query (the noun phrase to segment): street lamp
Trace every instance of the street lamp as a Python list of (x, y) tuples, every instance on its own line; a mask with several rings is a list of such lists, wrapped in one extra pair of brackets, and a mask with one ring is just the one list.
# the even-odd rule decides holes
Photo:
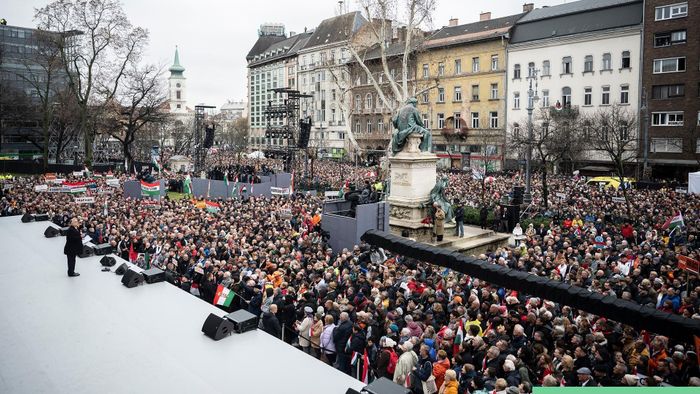
[[(531, 183), (531, 172), (532, 150), (533, 129), (532, 120), (532, 115), (534, 108), (534, 103), (539, 99), (537, 95), (537, 87), (538, 89), (537, 79), (538, 69), (529, 69), (528, 72), (529, 87), (527, 92), (528, 94), (528, 105), (527, 109), (528, 117), (528, 137), (526, 157), (526, 184), (523, 196), (523, 203), (530, 204), (532, 200)], [(534, 82), (534, 90), (533, 87), (533, 80)]]
[(642, 177), (644, 180), (648, 180), (649, 170), (648, 164), (649, 140), (649, 117), (648, 104), (646, 92), (646, 88), (643, 88), (642, 93), (642, 104), (641, 109), (643, 124), (643, 164)]

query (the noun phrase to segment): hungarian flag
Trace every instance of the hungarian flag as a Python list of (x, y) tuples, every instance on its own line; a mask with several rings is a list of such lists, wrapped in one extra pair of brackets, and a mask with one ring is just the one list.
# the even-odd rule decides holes
[(214, 213), (218, 213), (220, 209), (220, 204), (216, 203), (218, 202), (210, 201), (206, 201), (205, 204), (207, 212)]
[(78, 181), (74, 182), (64, 181), (62, 184), (64, 188), (65, 188), (71, 193), (78, 193), (85, 192), (87, 186), (86, 182), (82, 181)]
[(453, 348), (453, 354), (458, 354), (460, 346), (463, 340), (464, 335), (463, 326), (463, 321), (460, 317), (457, 322), (457, 326), (458, 326), (456, 335), (454, 339)]
[(187, 175), (183, 183), (183, 194), (187, 195), (191, 195), (192, 193), (192, 181), (190, 176), (188, 175)]
[(252, 195), (254, 191), (254, 184), (252, 179), (251, 178), (250, 189), (250, 194)]
[(353, 366), (357, 364), (360, 358), (360, 354), (357, 352), (352, 352), (351, 365), (353, 365)]
[(290, 186), (290, 195), (293, 195), (294, 193), (294, 173), (293, 171), (291, 175)]
[(160, 196), (160, 182), (149, 183), (142, 180), (141, 183), (140, 181), (141, 185), (142, 196), (148, 196), (155, 197)]
[(129, 259), (131, 263), (135, 262), (138, 256), (138, 255), (134, 249), (133, 246), (133, 242), (130, 243), (129, 254)]
[(224, 181), (226, 189), (227, 197), (228, 195), (229, 190), (230, 184), (229, 186), (228, 172), (226, 172), (224, 176)]
[(368, 384), (369, 372), (369, 360), (367, 351), (365, 348), (364, 353), (362, 359), (363, 363), (362, 376), (361, 380), (366, 384)]
[(665, 229), (670, 229), (672, 230), (678, 227), (684, 227), (684, 222), (682, 214), (680, 212), (675, 216), (667, 219), (665, 223), (663, 224), (662, 229), (667, 230)]
[(230, 307), (231, 303), (235, 296), (234, 292), (228, 288), (222, 285), (218, 285), (215, 295), (214, 302), (213, 300), (214, 305), (220, 305), (226, 307)]

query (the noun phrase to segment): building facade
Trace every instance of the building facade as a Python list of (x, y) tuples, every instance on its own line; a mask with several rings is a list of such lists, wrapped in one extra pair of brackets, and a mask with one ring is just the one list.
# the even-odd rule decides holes
[(169, 69), (170, 75), (168, 79), (169, 87), (169, 92), (168, 101), (169, 99), (170, 112), (174, 114), (183, 114), (187, 112), (186, 87), (186, 78), (184, 75), (185, 68), (180, 64), (178, 47), (176, 47), (173, 63)]
[(312, 33), (304, 47), (298, 51), (297, 68), (297, 79), (298, 89), (304, 94), (313, 96), (301, 102), (301, 117), (309, 116), (312, 120), (312, 128), (308, 146), (317, 149), (318, 157), (331, 157), (340, 158), (344, 156), (348, 147), (346, 140), (350, 106), (348, 91), (350, 82), (347, 77), (348, 71), (346, 63), (351, 58), (346, 47), (355, 34), (367, 22), (359, 12), (351, 12), (322, 21)]
[(433, 150), (441, 159), (441, 166), (461, 168), (474, 167), (494, 171), (502, 168), (505, 142), (506, 51), (508, 33), (522, 14), (492, 19), (490, 13), (482, 13), (480, 22), (460, 25), (456, 19), (450, 20), (450, 24), (429, 37), (417, 55), (416, 64), (416, 75), (418, 107), (422, 114), (425, 127), (430, 129), (433, 135)]
[[(528, 120), (527, 108), (530, 104), (528, 94), (530, 76), (537, 74), (537, 94), (539, 99), (533, 103), (533, 117), (536, 121), (539, 110), (551, 108), (568, 108), (582, 115), (589, 115), (614, 104), (625, 106), (631, 114), (638, 115), (640, 106), (640, 85), (642, 46), (641, 40), (643, 0), (586, 0), (533, 10), (520, 19), (513, 30), (507, 52), (507, 119), (510, 131), (526, 129)], [(606, 162), (610, 160), (602, 152), (586, 150), (581, 160), (587, 163)], [(630, 130), (629, 138), (638, 139), (638, 130)]]
[[(648, 131), (648, 139), (640, 145), (640, 157), (647, 158), (653, 177), (676, 177), (685, 180), (687, 172), (696, 170), (700, 164), (700, 1), (646, 0), (644, 12), (644, 62), (643, 83), (648, 111), (643, 125)], [(644, 150), (645, 145), (647, 149), (646, 156)]]

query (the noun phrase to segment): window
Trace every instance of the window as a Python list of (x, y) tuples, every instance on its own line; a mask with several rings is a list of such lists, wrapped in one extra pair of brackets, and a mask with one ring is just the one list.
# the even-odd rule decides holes
[(652, 99), (664, 99), (680, 97), (684, 97), (684, 84), (677, 84), (673, 85), (657, 85), (652, 87)]
[(653, 73), (655, 74), (664, 73), (681, 72), (685, 71), (685, 57), (679, 57), (677, 58), (655, 59), (653, 65)]
[(491, 94), (490, 99), (492, 100), (496, 100), (499, 98), (498, 89), (498, 85), (497, 83), (493, 83), (492, 85), (491, 83)]
[(479, 101), (479, 85), (472, 85), (472, 101)]
[(611, 54), (609, 53), (604, 53), (602, 59), (603, 59), (602, 66), (602, 70), (610, 70), (612, 69), (611, 58)]
[(563, 57), (562, 62), (562, 73), (565, 74), (572, 74), (572, 58), (569, 56), (565, 57)]
[(445, 118), (444, 113), (438, 113), (437, 116), (437, 121), (438, 129), (443, 129), (445, 126)]
[(358, 121), (356, 121), (355, 126), (355, 132), (356, 134), (360, 134), (361, 133), (361, 129), (360, 122)]
[(372, 103), (373, 105), (373, 97), (371, 93), (367, 93), (366, 95), (365, 102), (365, 108), (367, 109), (371, 109), (373, 108)]
[(461, 86), (455, 86), (454, 89), (454, 101), (461, 102), (462, 98)]
[(423, 78), (429, 78), (429, 65), (427, 64), (423, 64)]
[(428, 115), (424, 113), (423, 115), (422, 113), (423, 124), (424, 128), (429, 129), (429, 120)]
[(454, 71), (455, 75), (458, 75), (462, 73), (461, 60), (462, 59), (455, 59), (454, 64)]
[(585, 106), (589, 106), (592, 105), (592, 89), (591, 87), (588, 87), (584, 88), (584, 104)]
[(444, 62), (440, 62), (439, 64), (438, 62), (438, 76), (444, 76), (445, 72), (445, 66)]
[(586, 57), (585, 55), (584, 66), (584, 73), (587, 72), (593, 72), (593, 56), (591, 55), (587, 55)]
[(513, 138), (514, 140), (518, 140), (520, 137), (520, 127), (519, 123), (514, 123), (513, 126), (512, 132)]
[(477, 129), (480, 127), (479, 114), (478, 112), (472, 112), (471, 115), (471, 126), (473, 129)]
[(514, 70), (513, 79), (520, 79), (521, 77), (521, 69), (520, 64), (515, 64), (514, 66)]
[(534, 62), (530, 62), (529, 64), (528, 62), (528, 77), (533, 77), (535, 73), (535, 64)]
[(355, 94), (355, 105), (354, 107), (359, 110), (360, 108), (361, 110), (361, 97), (358, 93), (356, 96)]
[(498, 67), (499, 59), (498, 55), (492, 55), (491, 58), (491, 70), (494, 71), (498, 70)]
[(366, 128), (366, 132), (368, 133), (372, 133), (372, 121), (368, 119), (367, 121)]
[(684, 113), (681, 111), (677, 111), (675, 112), (656, 112), (652, 113), (652, 126), (684, 126)]
[(610, 86), (603, 86), (602, 89), (601, 105), (609, 105), (610, 103)]
[(620, 104), (629, 104), (629, 85), (621, 85), (621, 91), (620, 100)]
[(652, 153), (682, 153), (682, 138), (652, 138), (651, 140), (650, 149)]
[(621, 64), (621, 68), (624, 69), (628, 69), (631, 67), (631, 63), (630, 51), (623, 51), (622, 53)]
[(177, 109), (181, 109), (181, 104), (177, 104)]
[(551, 75), (550, 66), (550, 62), (549, 60), (545, 60), (544, 62), (543, 60), (542, 71), (542, 75), (545, 76), (549, 76)]
[(490, 128), (498, 128), (498, 113), (496, 112), (490, 112), (489, 115), (489, 124)]
[(518, 92), (514, 92), (514, 96), (513, 107), (515, 109), (520, 109), (520, 93)]
[(688, 10), (688, 3), (686, 2), (679, 3), (665, 6), (656, 7), (655, 12), (655, 20), (657, 21), (670, 19), (679, 18), (687, 16)]
[(444, 88), (438, 88), (438, 98), (437, 102), (442, 103), (446, 102), (445, 101), (445, 92)]
[(472, 60), (472, 72), (475, 73), (479, 72), (480, 67), (479, 64), (479, 57), (473, 57)]
[(177, 90), (179, 91), (176, 91), (176, 99), (180, 100), (181, 98), (181, 91)]
[(687, 30), (679, 30), (677, 31), (668, 32), (662, 33), (656, 33), (654, 36), (654, 47), (663, 47), (680, 44), (685, 44), (687, 41)]
[(618, 124), (619, 135), (621, 140), (625, 141), (629, 140), (629, 126), (626, 122), (622, 121)]
[(461, 113), (457, 112), (458, 113), (454, 113), (454, 129), (460, 129), (461, 127)]
[(549, 107), (550, 103), (549, 102), (549, 90), (542, 90), (542, 106), (547, 107)]
[(429, 101), (429, 96), (428, 92), (423, 92), (422, 95), (422, 103), (426, 103), (426, 105)]
[(562, 89), (562, 100), (561, 104), (564, 106), (570, 106), (571, 104), (571, 88), (569, 87), (565, 87), (563, 88)]

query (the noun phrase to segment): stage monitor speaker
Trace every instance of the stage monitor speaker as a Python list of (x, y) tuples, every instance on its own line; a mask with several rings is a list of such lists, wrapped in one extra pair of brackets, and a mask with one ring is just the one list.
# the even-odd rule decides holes
[(101, 265), (107, 267), (111, 267), (115, 265), (116, 265), (116, 260), (114, 257), (108, 256), (104, 256), (100, 261)]
[(502, 209), (505, 210), (505, 214), (507, 230), (508, 233), (511, 233), (515, 227), (515, 225), (519, 222), (520, 216), (520, 205), (501, 205)]
[(345, 394), (362, 394), (361, 392), (351, 388), (349, 388), (347, 389)]
[(144, 278), (142, 274), (130, 269), (129, 268), (122, 278), (122, 284), (126, 286), (127, 288), (131, 288), (135, 287), (144, 282)]
[(362, 393), (375, 394), (409, 394), (411, 391), (407, 388), (401, 386), (390, 380), (386, 378), (379, 378), (367, 386), (362, 389)]
[(38, 222), (39, 221), (49, 221), (49, 215), (46, 213), (42, 213), (44, 214), (35, 214), (34, 216), (34, 220)]
[(225, 316), (225, 318), (232, 322), (234, 326), (234, 331), (238, 333), (242, 333), (247, 331), (256, 330), (258, 323), (257, 318), (254, 314), (242, 309), (231, 313)]
[(55, 228), (55, 227), (50, 226), (48, 227), (47, 227), (44, 233), (45, 237), (47, 238), (51, 238), (56, 237), (60, 234), (60, 230)]
[(524, 186), (514, 186), (513, 189), (513, 199), (512, 204), (519, 205), (523, 204), (523, 199), (525, 188)]
[(128, 265), (127, 263), (123, 263), (115, 270), (115, 274), (120, 275), (124, 275), (128, 270)]
[(30, 213), (25, 213), (22, 217), (21, 219), (22, 223), (27, 223), (33, 221), (34, 219), (33, 215), (29, 214)]
[(113, 250), (112, 246), (108, 243), (102, 243), (104, 244), (97, 245), (94, 247), (95, 255), (102, 256), (106, 255), (113, 252)]
[(156, 268), (152, 268), (143, 272), (143, 275), (146, 283), (151, 284), (165, 281), (165, 273), (163, 270)]
[(202, 331), (204, 334), (212, 339), (217, 341), (231, 334), (234, 330), (234, 323), (229, 320), (211, 313), (207, 318), (203, 324)]
[(81, 258), (85, 258), (89, 257), (94, 256), (95, 252), (94, 248), (90, 246), (86, 245), (83, 245), (83, 250), (81, 254), (78, 256)]

